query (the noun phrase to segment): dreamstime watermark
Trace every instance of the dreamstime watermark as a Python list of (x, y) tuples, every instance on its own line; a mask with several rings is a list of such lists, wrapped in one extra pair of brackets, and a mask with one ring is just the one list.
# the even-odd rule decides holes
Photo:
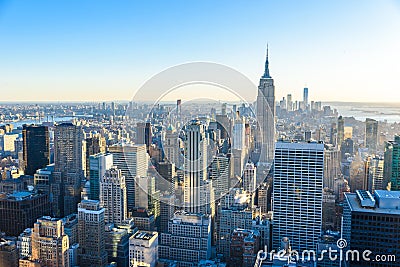
[[(263, 143), (263, 137), (261, 123), (257, 120), (258, 116), (253, 103), (258, 92), (257, 87), (248, 77), (233, 68), (220, 64), (208, 62), (192, 62), (171, 67), (153, 76), (140, 87), (132, 99), (132, 103), (146, 103), (148, 109), (147, 114), (141, 114), (142, 118), (141, 122), (153, 122), (162, 127), (162, 133), (156, 145), (161, 153), (149, 153), (153, 161), (157, 163), (162, 158), (169, 163), (173, 163), (182, 172), (184, 177), (190, 173), (205, 173), (198, 176), (203, 178), (207, 173), (221, 144), (208, 133), (196, 145), (198, 150), (205, 149), (208, 155), (204, 158), (194, 155), (187, 156), (187, 147), (181, 148), (179, 144), (185, 145), (186, 132), (195, 119), (204, 125), (217, 125), (221, 134), (218, 138), (225, 139), (230, 146), (233, 138), (232, 133), (232, 121), (235, 115), (225, 118), (221, 111), (221, 116), (206, 116), (211, 113), (211, 108), (215, 110), (220, 108), (222, 104), (218, 94), (214, 94), (207, 91), (202, 94), (202, 88), (206, 87), (221, 91), (226, 95), (236, 99), (238, 104), (245, 106), (249, 111), (247, 115), (253, 136), (257, 139), (253, 143)], [(125, 115), (125, 127), (130, 130), (135, 129), (138, 122), (137, 110), (128, 108)], [(166, 134), (172, 134), (167, 130), (175, 132), (174, 138), (179, 142), (172, 142), (177, 146), (173, 157), (166, 153), (166, 147), (170, 146), (166, 141)], [(178, 91), (182, 100), (175, 104), (167, 104), (169, 97)], [(200, 183), (190, 186), (192, 191), (206, 192), (208, 187)], [(273, 122), (273, 116), (266, 98), (260, 98), (263, 102), (261, 106), (265, 107), (266, 111), (264, 115), (269, 113), (272, 117), (268, 120)], [(196, 105), (196, 101), (200, 101), (208, 107), (208, 111), (192, 111)], [(168, 106), (166, 115), (154, 116), (162, 105)], [(246, 148), (246, 157), (242, 162), (248, 162), (251, 154), (250, 148)], [(172, 182), (167, 180), (156, 172), (156, 179), (164, 180), (165, 183)], [(257, 153), (262, 154), (264, 146), (259, 145)], [(262, 180), (257, 180), (255, 189), (261, 184)], [(217, 181), (221, 177), (213, 177), (213, 183)], [(214, 196), (215, 201), (224, 195)], [(266, 169), (273, 165), (266, 162)], [(231, 188), (223, 193), (227, 194)], [(220, 172), (225, 174), (228, 170)], [(141, 188), (146, 192), (147, 188)], [(268, 169), (263, 172), (268, 173)]]
[(299, 251), (293, 250), (288, 251), (286, 250), (278, 250), (280, 251), (271, 250), (269, 253), (266, 246), (264, 250), (260, 250), (257, 255), (257, 260), (262, 262), (265, 261), (271, 261), (275, 260), (292, 262), (291, 261), (297, 262), (301, 261), (302, 262), (318, 262), (326, 260), (332, 261), (349, 262), (396, 262), (396, 255), (390, 254), (373, 254), (373, 251), (367, 249), (362, 251), (357, 250), (347, 249), (348, 245), (346, 239), (338, 239), (336, 245), (337, 246), (329, 246), (328, 249), (324, 249), (319, 251), (311, 250), (303, 250), (300, 255)]

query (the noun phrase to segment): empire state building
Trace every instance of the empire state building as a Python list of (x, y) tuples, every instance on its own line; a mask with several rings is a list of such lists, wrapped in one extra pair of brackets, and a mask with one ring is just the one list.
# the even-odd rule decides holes
[(257, 140), (258, 146), (261, 150), (260, 160), (259, 161), (264, 163), (272, 161), (274, 152), (275, 134), (275, 90), (274, 81), (270, 75), (269, 71), (268, 50), (268, 45), (266, 57), (265, 68), (264, 73), (260, 80), (258, 88), (257, 105), (256, 107), (257, 117), (260, 129), (259, 139)]

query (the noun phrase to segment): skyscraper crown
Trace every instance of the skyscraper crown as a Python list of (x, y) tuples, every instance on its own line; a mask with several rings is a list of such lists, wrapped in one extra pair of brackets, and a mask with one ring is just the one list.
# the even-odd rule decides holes
[(269, 71), (269, 67), (268, 52), (268, 45), (267, 43), (266, 59), (265, 66), (265, 70), (263, 75), (262, 78), (271, 78)]

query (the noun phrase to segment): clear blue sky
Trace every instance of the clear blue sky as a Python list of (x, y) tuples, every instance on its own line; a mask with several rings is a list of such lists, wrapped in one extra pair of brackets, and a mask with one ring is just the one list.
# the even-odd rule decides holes
[(295, 98), (300, 98), (302, 89), (306, 84), (310, 89), (310, 99), (352, 101), (400, 101), (400, 1), (373, 0), (297, 1), (276, 0), (272, 1), (219, 0), (195, 1), (105, 1), (101, 0), (35, 1), (0, 1), (0, 101), (21, 100), (112, 100), (131, 99), (136, 89), (151, 76), (170, 66), (189, 61), (210, 61), (225, 64), (239, 70), (256, 83), (263, 71), (266, 42), (270, 48), (270, 70), (275, 81), (277, 99), (291, 92)]

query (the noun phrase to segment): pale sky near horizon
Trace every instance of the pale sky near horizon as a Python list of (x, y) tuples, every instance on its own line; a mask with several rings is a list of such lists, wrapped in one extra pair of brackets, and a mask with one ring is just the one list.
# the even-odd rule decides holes
[[(277, 101), (290, 92), (296, 100), (301, 98), (303, 86), (309, 88), (310, 100), (337, 101), (400, 102), (400, 0), (376, 0), (297, 1), (293, 0), (271, 1), (220, 0), (188, 1), (181, 0), (163, 1), (48, 0), (24, 1), (0, 0), (0, 101), (103, 101), (132, 99), (136, 90), (148, 79), (169, 67), (182, 63), (196, 61), (216, 62), (233, 68), (247, 76), (256, 85), (264, 69), (266, 43), (269, 43), (270, 72), (275, 81)], [(170, 96), (184, 98), (202, 97), (200, 93), (223, 100), (230, 95), (208, 89), (196, 90), (189, 86), (186, 90)], [(256, 87), (251, 94), (256, 95)]]

